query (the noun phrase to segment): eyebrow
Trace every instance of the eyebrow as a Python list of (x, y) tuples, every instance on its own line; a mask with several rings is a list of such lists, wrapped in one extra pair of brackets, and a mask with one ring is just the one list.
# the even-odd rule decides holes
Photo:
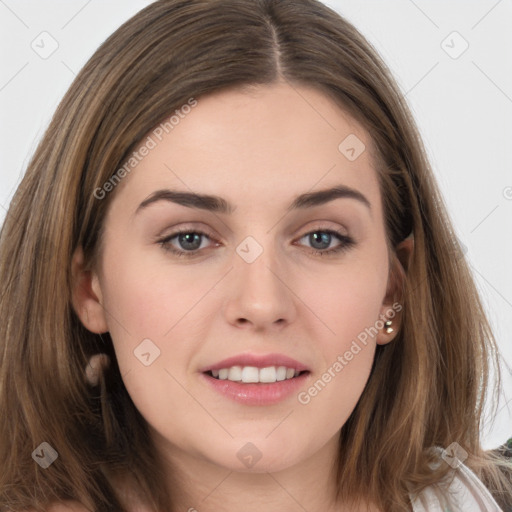
[[(227, 214), (231, 214), (237, 209), (233, 205), (223, 198), (218, 196), (165, 189), (161, 189), (154, 192), (140, 204), (134, 214), (159, 201), (167, 201), (191, 208), (200, 209), (216, 213)], [(360, 192), (344, 185), (339, 185), (334, 187), (318, 191), (305, 193), (298, 196), (294, 199), (287, 209), (287, 211), (306, 209), (325, 204), (339, 198), (347, 198), (354, 199), (365, 205), (369, 209), (371, 209), (371, 205), (367, 198)]]

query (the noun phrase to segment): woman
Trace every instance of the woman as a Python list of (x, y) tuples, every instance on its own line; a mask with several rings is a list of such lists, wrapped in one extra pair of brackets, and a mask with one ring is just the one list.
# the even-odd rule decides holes
[(496, 347), (477, 294), (430, 171), (414, 123), (389, 72), (363, 37), (338, 15), (317, 1), (159, 1), (150, 5), (118, 29), (89, 60), (62, 101), (11, 204), (0, 238), (0, 274), (6, 284), (1, 306), (1, 454), (5, 463), (0, 481), (1, 505), (7, 510), (260, 510), (263, 506), (270, 510), (500, 510), (511, 505), (510, 463), (481, 450), (479, 424), (491, 360), (497, 362)]

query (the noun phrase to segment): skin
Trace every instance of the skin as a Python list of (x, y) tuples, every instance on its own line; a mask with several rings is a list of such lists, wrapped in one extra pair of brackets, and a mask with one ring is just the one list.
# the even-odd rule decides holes
[[(176, 492), (180, 510), (214, 511), (299, 510), (353, 511), (359, 509), (335, 501), (332, 467), (336, 460), (338, 434), (359, 400), (369, 375), (377, 344), (391, 343), (400, 325), (400, 313), (393, 317), (394, 333), (379, 332), (306, 406), (298, 402), (296, 394), (272, 406), (250, 406), (234, 402), (212, 391), (200, 378), (200, 368), (240, 353), (284, 353), (311, 368), (305, 391), (348, 349), (359, 334), (389, 312), (400, 283), (389, 279), (391, 262), (388, 253), (380, 192), (368, 133), (322, 93), (313, 89), (280, 83), (243, 92), (226, 91), (198, 99), (198, 105), (160, 142), (117, 187), (106, 218), (104, 245), (99, 267), (92, 272), (83, 271), (83, 255), (79, 248), (72, 259), (75, 278), (74, 306), (85, 326), (94, 333), (110, 332), (126, 389), (150, 427), (153, 440), (171, 473), (181, 475)], [(138, 205), (157, 190), (168, 188), (222, 196), (236, 207), (232, 214), (212, 213), (160, 200), (135, 214)], [(369, 200), (370, 208), (353, 198), (342, 198), (302, 211), (285, 212), (296, 195), (342, 184), (357, 190)], [(157, 242), (180, 227), (208, 232), (194, 258), (176, 257)], [(340, 230), (355, 243), (335, 255), (314, 255), (311, 250), (341, 245), (334, 236), (320, 247), (308, 234), (328, 229)], [(149, 366), (144, 366), (134, 355), (135, 348), (147, 337), (160, 349), (160, 356)], [(250, 265), (237, 254), (236, 247), (249, 235), (263, 247), (263, 253)], [(350, 161), (337, 148), (349, 134), (355, 134), (367, 148), (355, 161)], [(252, 468), (244, 467), (236, 453), (250, 441), (263, 455)], [(169, 245), (186, 252), (188, 246), (176, 238)], [(403, 242), (398, 252), (410, 253), (411, 245)]]

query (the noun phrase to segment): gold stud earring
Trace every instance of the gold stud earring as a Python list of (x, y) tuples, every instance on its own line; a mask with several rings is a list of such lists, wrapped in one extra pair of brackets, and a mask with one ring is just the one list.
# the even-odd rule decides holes
[(385, 327), (385, 333), (388, 334), (392, 333), (394, 330), (391, 326), (393, 321), (389, 320), (387, 321), (386, 321), (384, 325)]

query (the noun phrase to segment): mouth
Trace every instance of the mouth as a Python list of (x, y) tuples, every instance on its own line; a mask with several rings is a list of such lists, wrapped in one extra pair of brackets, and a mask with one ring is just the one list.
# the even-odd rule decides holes
[(221, 361), (211, 366), (202, 368), (200, 372), (206, 386), (217, 394), (237, 403), (249, 406), (270, 406), (290, 399), (309, 383), (311, 370), (303, 364), (283, 354), (270, 354), (266, 355), (244, 353)]

